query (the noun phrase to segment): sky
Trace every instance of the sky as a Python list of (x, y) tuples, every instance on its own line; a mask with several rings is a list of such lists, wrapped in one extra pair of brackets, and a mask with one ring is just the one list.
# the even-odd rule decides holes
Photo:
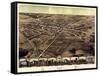
[(24, 4), (20, 3), (19, 5), (18, 3), (18, 11), (22, 13), (40, 13), (53, 14), (65, 14), (69, 15), (67, 14), (72, 15), (91, 15), (95, 16), (96, 14), (96, 8), (83, 7), (79, 7), (67, 6), (60, 6), (48, 5), (34, 4)]

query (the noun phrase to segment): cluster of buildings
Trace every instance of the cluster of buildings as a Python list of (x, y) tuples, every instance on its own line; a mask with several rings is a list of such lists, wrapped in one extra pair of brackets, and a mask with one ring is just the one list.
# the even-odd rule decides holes
[(76, 65), (83, 64), (93, 64), (95, 60), (94, 56), (88, 56), (84, 57), (86, 56), (76, 57), (65, 57), (57, 56), (59, 57), (54, 58), (56, 57), (46, 58), (32, 58), (28, 59), (22, 58), (19, 60), (19, 66), (22, 67), (26, 67), (39, 66), (51, 66), (64, 65), (71, 65), (78, 64)]

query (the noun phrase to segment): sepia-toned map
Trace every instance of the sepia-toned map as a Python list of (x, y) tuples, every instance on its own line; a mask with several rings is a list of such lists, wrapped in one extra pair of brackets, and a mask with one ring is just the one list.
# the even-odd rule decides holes
[[(23, 68), (40, 67), (45, 67), (62, 66), (85, 65), (92, 64), (96, 64), (95, 59), (95, 20), (95, 16), (93, 15), (83, 15), (59, 14), (41, 13), (33, 13), (19, 12), (19, 64), (18, 62), (19, 68)], [(63, 69), (64, 68), (59, 68), (59, 70)], [(42, 70), (43, 72), (43, 69)]]

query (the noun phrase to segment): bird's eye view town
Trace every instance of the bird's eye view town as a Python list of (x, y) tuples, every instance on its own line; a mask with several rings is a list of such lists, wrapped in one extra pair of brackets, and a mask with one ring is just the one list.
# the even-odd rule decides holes
[(19, 50), (19, 61), (18, 59), (19, 68), (39, 67), (46, 67), (59, 66), (63, 66), (68, 65), (66, 66), (77, 65), (82, 65), (95, 64), (95, 54), (96, 56), (95, 47), (95, 16), (91, 15), (71, 15), (61, 14), (35, 13), (29, 13), (19, 12)]
[(39, 66), (47, 66), (66, 65), (81, 64), (85, 64), (94, 63), (95, 47), (94, 48), (95, 39), (95, 35), (94, 28), (95, 30), (94, 23), (94, 17), (92, 16), (80, 16), (74, 15), (76, 16), (59, 15), (41, 14), (34, 14), (24, 13), (20, 13), (20, 19), (19, 36), (20, 41), (19, 46), (20, 44), (19, 51), (19, 58), (20, 67), (24, 67)]

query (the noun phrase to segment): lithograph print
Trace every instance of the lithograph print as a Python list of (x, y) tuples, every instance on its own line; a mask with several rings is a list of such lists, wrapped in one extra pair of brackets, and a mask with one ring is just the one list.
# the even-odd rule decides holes
[(18, 72), (28, 72), (47, 71), (64, 70), (77, 69), (96, 68), (96, 8), (83, 7), (63, 6), (48, 5), (34, 4), (23, 4), (19, 3), (17, 7), (18, 11), (17, 12), (17, 54), (17, 66)]

